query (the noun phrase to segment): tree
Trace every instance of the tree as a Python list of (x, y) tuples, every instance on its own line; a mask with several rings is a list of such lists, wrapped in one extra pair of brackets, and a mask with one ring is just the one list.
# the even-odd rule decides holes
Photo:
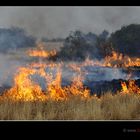
[(66, 60), (84, 60), (87, 56), (87, 51), (89, 46), (88, 46), (84, 37), (85, 35), (80, 31), (78, 30), (74, 32), (70, 32), (69, 36), (65, 39), (64, 46), (61, 50), (59, 54), (59, 58), (60, 57)]
[(111, 46), (107, 43), (106, 42), (108, 38), (108, 31), (104, 30), (100, 35), (97, 35), (91, 32), (85, 34), (78, 30), (77, 30), (73, 32), (70, 32), (69, 36), (65, 39), (64, 46), (61, 50), (58, 56), (58, 58), (60, 58), (64, 60), (85, 60), (88, 56), (91, 59), (100, 59), (106, 56), (107, 52), (109, 49), (107, 49)]
[(124, 26), (119, 30), (111, 34), (111, 36), (109, 40), (111, 41), (109, 42), (112, 42), (114, 49), (115, 50), (126, 55), (133, 56), (138, 56), (136, 57), (140, 56), (140, 25), (138, 24), (131, 24), (127, 26)]

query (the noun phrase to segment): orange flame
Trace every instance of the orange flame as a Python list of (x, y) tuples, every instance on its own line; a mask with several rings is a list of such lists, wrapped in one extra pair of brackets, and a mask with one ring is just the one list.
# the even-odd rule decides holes
[[(62, 69), (63, 63), (58, 63), (48, 62), (42, 63), (44, 62), (30, 64), (28, 67), (20, 67), (17, 74), (14, 79), (14, 86), (3, 95), (2, 98), (8, 98), (17, 101), (21, 100), (22, 101), (34, 101), (38, 100), (42, 101), (53, 100), (57, 101), (61, 100), (67, 100), (71, 97), (75, 96), (79, 96), (83, 99), (87, 99), (91, 98), (90, 94), (90, 90), (83, 86), (83, 79), (84, 74), (81, 70), (81, 67), (86, 66), (93, 66), (114, 67), (125, 67), (136, 66), (140, 66), (140, 58), (131, 58), (127, 56), (124, 56), (113, 51), (111, 56), (107, 56), (104, 60), (100, 61), (95, 60), (93, 61), (88, 58), (82, 63), (74, 63), (68, 64), (69, 67), (77, 72), (78, 72), (78, 76), (74, 77), (72, 81), (71, 85), (64, 87), (61, 86), (62, 80)], [(35, 50), (29, 50), (28, 52), (29, 56), (40, 57), (48, 58), (48, 57), (56, 55), (56, 51), (51, 51), (49, 52), (44, 50), (44, 45), (40, 43), (39, 42), (37, 49)], [(134, 80), (129, 80), (128, 85), (124, 82), (121, 82), (122, 89), (121, 93), (126, 93), (124, 94), (131, 93), (140, 93), (140, 88), (136, 85)], [(31, 75), (35, 75), (33, 74), (38, 74), (46, 80), (46, 91), (42, 91), (42, 88), (36, 83), (31, 80)], [(46, 67), (53, 69), (53, 68), (57, 68), (57, 72), (55, 76), (50, 72), (50, 73), (45, 72)], [(128, 80), (129, 79), (131, 75), (129, 75)]]
[(86, 89), (83, 85), (82, 79), (83, 81), (83, 79), (81, 75), (76, 76), (78, 77), (74, 77), (73, 81), (70, 87), (69, 86), (69, 91), (70, 91), (72, 95), (79, 95), (83, 98), (89, 98), (90, 94), (90, 90)]
[(59, 100), (66, 100), (68, 95), (65, 91), (61, 86), (61, 74), (62, 74), (60, 70), (59, 70), (56, 75), (56, 77), (53, 81), (48, 84), (48, 89), (49, 97), (50, 99), (58, 101)]
[(38, 57), (47, 58), (51, 56), (55, 56), (56, 55), (56, 51), (55, 50), (49, 51), (44, 50), (44, 46), (45, 47), (43, 43), (39, 43), (36, 49), (27, 51), (28, 55), (32, 57)]
[[(68, 100), (70, 97), (79, 95), (83, 99), (89, 98), (90, 94), (90, 91), (83, 86), (82, 80), (81, 76), (76, 77), (75, 76), (71, 85), (67, 87), (62, 87), (61, 84), (62, 80), (61, 63), (59, 64), (57, 64), (57, 72), (55, 78), (54, 77), (52, 73), (46, 73), (45, 68), (46, 65), (38, 65), (34, 63), (36, 65), (31, 65), (27, 67), (20, 67), (17, 74), (14, 79), (14, 86), (3, 95), (3, 99), (7, 98), (12, 100), (15, 101), (35, 101), (37, 100), (42, 101), (53, 100), (57, 101), (62, 100)], [(45, 78), (46, 82), (46, 91), (42, 91), (42, 88), (36, 83), (32, 81), (30, 76), (35, 74), (39, 74), (40, 76)], [(38, 66), (38, 67), (36, 70), (36, 66)]]
[(112, 55), (110, 56), (106, 56), (104, 60), (100, 61), (96, 60), (91, 60), (88, 58), (80, 65), (83, 66), (96, 66), (111, 67), (115, 67), (113, 68), (120, 67), (129, 67), (140, 66), (140, 58), (137, 58), (133, 57), (135, 58), (131, 58), (128, 56), (122, 56), (124, 55), (120, 53), (120, 54), (114, 51), (112, 51)]
[(140, 66), (140, 58), (131, 58), (128, 56), (123, 56), (122, 54), (116, 53), (114, 50), (112, 53), (112, 56), (108, 56), (106, 57), (104, 62), (104, 66), (115, 67), (127, 67), (136, 66)]
[(14, 83), (15, 81), (14, 87), (11, 88), (7, 93), (2, 96), (7, 97), (10, 99), (14, 100), (14, 101), (18, 100), (27, 101), (32, 101), (39, 100), (43, 101), (47, 99), (45, 95), (42, 92), (42, 90), (40, 86), (35, 83), (33, 83), (29, 77), (29, 75), (31, 75), (35, 74), (36, 71), (32, 69), (23, 67), (19, 68), (19, 73), (15, 76)]
[(128, 87), (126, 83), (127, 82), (121, 82), (122, 89), (121, 93), (128, 94), (129, 93), (140, 94), (140, 88), (135, 84), (135, 80), (129, 80), (128, 83)]

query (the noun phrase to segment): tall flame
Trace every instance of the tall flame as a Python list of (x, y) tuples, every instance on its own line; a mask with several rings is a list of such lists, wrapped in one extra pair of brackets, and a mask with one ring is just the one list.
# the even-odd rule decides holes
[[(44, 65), (31, 65), (27, 67), (20, 67), (17, 74), (14, 79), (14, 85), (11, 89), (7, 91), (7, 93), (3, 95), (3, 98), (6, 98), (11, 99), (15, 101), (35, 101), (37, 100), (42, 101), (53, 100), (57, 101), (62, 100), (68, 100), (70, 97), (75, 96), (81, 96), (82, 100), (83, 99), (89, 98), (90, 94), (90, 90), (86, 89), (83, 85), (81, 76), (74, 77), (71, 85), (66, 87), (62, 87), (61, 85), (62, 79), (62, 71), (61, 64), (57, 64), (57, 72), (55, 76), (51, 73), (47, 73), (45, 70), (45, 69)], [(31, 75), (35, 75), (33, 74), (38, 74), (46, 80), (46, 91), (42, 91), (42, 88), (36, 83), (31, 80)], [(35, 67), (38, 66), (38, 68)]]
[(70, 91), (72, 95), (79, 95), (83, 97), (81, 98), (89, 98), (90, 94), (90, 90), (86, 89), (83, 85), (83, 81), (82, 83), (83, 79), (81, 75), (76, 76), (78, 77), (74, 77), (71, 85), (69, 88), (69, 92)]
[(135, 80), (129, 80), (128, 83), (128, 87), (126, 83), (127, 82), (121, 82), (122, 89), (121, 93), (128, 94), (129, 93), (140, 94), (140, 88), (135, 84)]
[(19, 73), (15, 76), (14, 81), (14, 87), (11, 88), (7, 93), (2, 96), (4, 96), (16, 101), (16, 100), (29, 101), (42, 100), (40, 101), (46, 100), (46, 96), (42, 93), (42, 90), (40, 86), (30, 80), (29, 76), (35, 74), (36, 71), (34, 69), (22, 67), (20, 68), (19, 69)]
[[(15, 101), (35, 101), (37, 100), (42, 101), (53, 100), (57, 101), (61, 100), (67, 100), (71, 97), (75, 96), (79, 96), (83, 99), (88, 99), (91, 97), (90, 94), (90, 90), (86, 88), (83, 84), (84, 76), (85, 72), (84, 74), (81, 70), (81, 67), (88, 66), (92, 66), (115, 67), (125, 67), (136, 66), (140, 66), (140, 58), (131, 58), (127, 56), (124, 56), (113, 51), (111, 56), (107, 56), (104, 60), (100, 61), (96, 60), (90, 60), (88, 57), (84, 62), (80, 63), (71, 63), (67, 65), (70, 68), (78, 73), (78, 75), (74, 77), (73, 78), (72, 83), (68, 86), (62, 87), (62, 69), (63, 63), (56, 63), (48, 61), (44, 62), (34, 63), (29, 64), (27, 67), (19, 67), (18, 72), (15, 76), (14, 81), (14, 86), (3, 95), (2, 98), (6, 98), (11, 99)], [(48, 58), (48, 57), (56, 55), (56, 51), (46, 51), (44, 48), (44, 44), (40, 43), (39, 43), (37, 47), (37, 49), (31, 50), (28, 51), (28, 55), (32, 57), (39, 57)], [(121, 93), (127, 94), (128, 93), (133, 93), (140, 94), (140, 88), (136, 85), (134, 80), (130, 80), (129, 79), (128, 84), (125, 82), (121, 82), (122, 89)], [(37, 74), (44, 78), (46, 82), (46, 89), (44, 92), (41, 87), (41, 86), (33, 81), (32, 82), (31, 76), (35, 74)], [(46, 72), (45, 68), (55, 69), (53, 68), (57, 69), (57, 71), (55, 75), (50, 72)], [(129, 78), (131, 75), (130, 73)]]

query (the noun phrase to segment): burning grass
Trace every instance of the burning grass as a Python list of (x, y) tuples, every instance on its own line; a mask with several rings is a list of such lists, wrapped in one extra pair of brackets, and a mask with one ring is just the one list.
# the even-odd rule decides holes
[[(57, 65), (58, 69), (54, 78), (51, 74), (47, 74), (42, 67), (35, 69), (32, 67), (21, 67), (15, 77), (14, 82), (14, 86), (3, 94), (0, 98), (0, 119), (3, 120), (119, 120), (136, 119), (140, 119), (140, 88), (136, 85), (134, 80), (129, 80), (128, 83), (124, 82), (121, 83), (122, 89), (121, 91), (115, 94), (111, 93), (112, 92), (106, 93), (100, 97), (96, 96), (96, 94), (90, 96), (90, 90), (85, 87), (84, 86), (82, 81), (83, 79), (81, 75), (73, 78), (71, 85), (63, 87), (61, 85), (62, 72), (61, 71), (61, 65)], [(31, 80), (30, 76), (36, 73), (46, 78), (46, 91), (42, 91), (41, 87), (37, 84)]]
[[(95, 61), (88, 59), (84, 60), (86, 62), (65, 64), (63, 63), (55, 63), (51, 62), (47, 63), (46, 59), (44, 64), (44, 59), (40, 59), (41, 58), (47, 58), (56, 55), (56, 51), (45, 51), (41, 43), (36, 50), (29, 50), (27, 54), (31, 57), (38, 57), (41, 62), (36, 63), (32, 63), (18, 69), (16, 74), (14, 78), (14, 83), (12, 87), (0, 96), (0, 119), (5, 120), (101, 120), (136, 119), (140, 119), (140, 88), (136, 85), (134, 80), (129, 80), (128, 83), (124, 82), (121, 83), (122, 90), (116, 94), (109, 93), (105, 93), (100, 98), (95, 95), (97, 94), (91, 95), (91, 90), (84, 86), (83, 82), (85, 74), (81, 69), (82, 67), (87, 66), (93, 66), (110, 67), (114, 68), (119, 67), (140, 66), (140, 58), (130, 58), (121, 54), (117, 54), (116, 52), (112, 52), (112, 56), (108, 56), (102, 61)], [(70, 78), (72, 79), (71, 84), (66, 86), (62, 86), (62, 74), (63, 65), (69, 69), (74, 70), (77, 74)], [(42, 88), (37, 82), (33, 81), (31, 77), (37, 75), (45, 79), (45, 90), (42, 90)], [(56, 70), (55, 74), (51, 72), (46, 71), (46, 67), (52, 70)]]
[(127, 94), (129, 93), (134, 94), (140, 94), (140, 88), (135, 84), (135, 80), (128, 80), (128, 84), (127, 86), (126, 82), (121, 82), (122, 89), (122, 93)]
[(140, 67), (140, 58), (132, 57), (134, 58), (132, 58), (128, 56), (124, 56), (123, 54), (115, 52), (116, 51), (112, 51), (112, 54), (110, 56), (106, 56), (103, 60), (100, 61), (96, 60), (92, 60), (87, 57), (84, 62), (78, 65), (74, 65), (76, 64), (71, 65), (72, 68), (78, 70), (79, 67), (86, 66), (97, 66), (106, 67), (117, 68), (121, 68), (136, 67)]
[(56, 54), (56, 51), (54, 50), (48, 51), (44, 49), (44, 44), (42, 43), (38, 43), (37, 48), (33, 50), (28, 50), (27, 52), (29, 56), (34, 57), (38, 57), (47, 58), (53, 56), (57, 55)]

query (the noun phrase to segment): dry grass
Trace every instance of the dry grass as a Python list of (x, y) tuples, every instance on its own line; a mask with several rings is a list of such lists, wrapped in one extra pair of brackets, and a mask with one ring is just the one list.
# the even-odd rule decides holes
[(95, 97), (89, 100), (82, 100), (78, 97), (74, 97), (71, 99), (67, 101), (61, 101), (55, 102), (57, 101), (37, 102), (15, 102), (9, 101), (3, 100), (5, 101), (0, 101), (0, 119), (3, 120), (121, 120), (139, 120), (140, 118), (140, 95), (130, 94), (123, 95), (121, 94), (117, 94), (113, 96), (109, 93), (108, 93), (104, 95), (99, 99)]

